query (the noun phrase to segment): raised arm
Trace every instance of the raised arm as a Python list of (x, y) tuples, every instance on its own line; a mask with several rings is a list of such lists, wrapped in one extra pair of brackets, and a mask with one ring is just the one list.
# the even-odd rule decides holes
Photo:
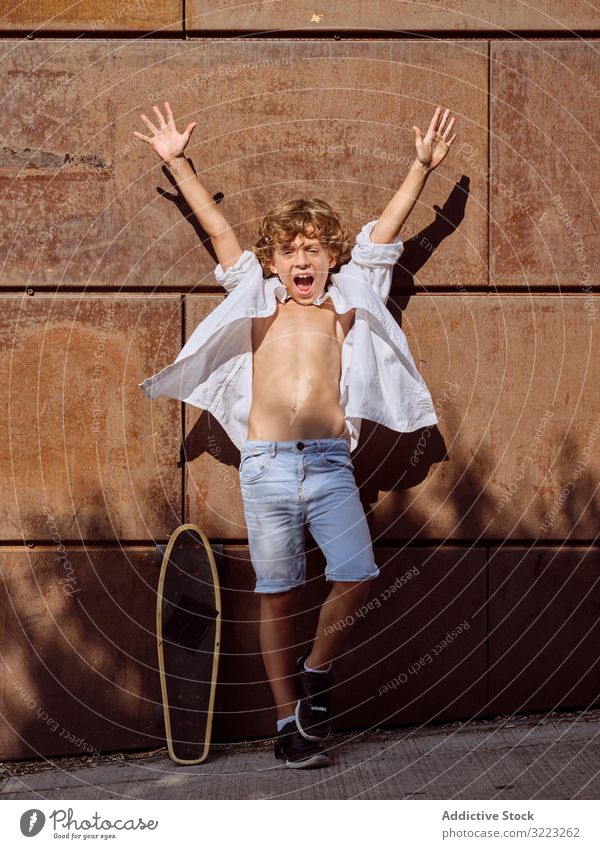
[(164, 102), (166, 121), (156, 104), (152, 108), (159, 126), (157, 128), (143, 113), (140, 117), (153, 134), (150, 138), (134, 130), (133, 136), (149, 144), (170, 169), (181, 192), (204, 230), (208, 233), (219, 262), (224, 270), (235, 264), (243, 252), (236, 236), (212, 197), (202, 184), (184, 155), (184, 150), (197, 123), (191, 122), (183, 133), (179, 133), (176, 128), (173, 114), (169, 102)]
[(450, 116), (450, 110), (446, 109), (442, 115), (442, 108), (438, 105), (424, 139), (419, 128), (414, 126), (417, 157), (411, 166), (407, 175), (397, 192), (387, 205), (370, 234), (371, 242), (387, 245), (396, 238), (414, 206), (426, 182), (428, 175), (442, 162), (457, 134), (450, 135), (456, 119)]

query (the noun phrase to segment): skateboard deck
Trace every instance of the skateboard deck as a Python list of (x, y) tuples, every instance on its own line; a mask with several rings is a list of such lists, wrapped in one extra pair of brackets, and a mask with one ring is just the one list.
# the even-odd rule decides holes
[(174, 531), (164, 551), (158, 584), (156, 618), (159, 667), (167, 745), (170, 758), (176, 763), (188, 765), (201, 763), (208, 755), (210, 743), (219, 657), (221, 614), (220, 588), (214, 554), (206, 535), (194, 524), (184, 524)]

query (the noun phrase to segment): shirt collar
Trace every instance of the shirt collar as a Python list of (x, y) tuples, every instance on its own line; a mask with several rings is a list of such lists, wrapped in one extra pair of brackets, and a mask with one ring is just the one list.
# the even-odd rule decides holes
[[(282, 303), (288, 300), (291, 296), (284, 285), (280, 281), (278, 276), (273, 276), (267, 279), (273, 282), (275, 286), (274, 291), (276, 298)], [(327, 287), (323, 292), (313, 303), (315, 305), (319, 305), (324, 302), (328, 298), (330, 298), (330, 294)]]

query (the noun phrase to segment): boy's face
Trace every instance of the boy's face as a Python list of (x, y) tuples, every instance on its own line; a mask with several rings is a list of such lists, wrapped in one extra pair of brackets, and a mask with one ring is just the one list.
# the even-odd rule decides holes
[(309, 305), (322, 294), (327, 283), (330, 269), (336, 265), (336, 258), (330, 253), (326, 249), (317, 238), (309, 238), (299, 233), (293, 242), (276, 246), (273, 253), (272, 263), (269, 267), (270, 271), (278, 276), (293, 300), (300, 304)]

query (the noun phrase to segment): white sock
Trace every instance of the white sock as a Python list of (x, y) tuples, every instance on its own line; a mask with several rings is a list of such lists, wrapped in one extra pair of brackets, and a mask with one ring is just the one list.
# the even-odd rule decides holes
[(277, 720), (277, 732), (281, 731), (284, 726), (291, 720), (295, 720), (295, 716), (293, 713), (291, 716)]
[(304, 663), (304, 670), (308, 672), (320, 673), (324, 674), (330, 671), (332, 666), (332, 662), (324, 669), (314, 669), (307, 666), (306, 661)]

